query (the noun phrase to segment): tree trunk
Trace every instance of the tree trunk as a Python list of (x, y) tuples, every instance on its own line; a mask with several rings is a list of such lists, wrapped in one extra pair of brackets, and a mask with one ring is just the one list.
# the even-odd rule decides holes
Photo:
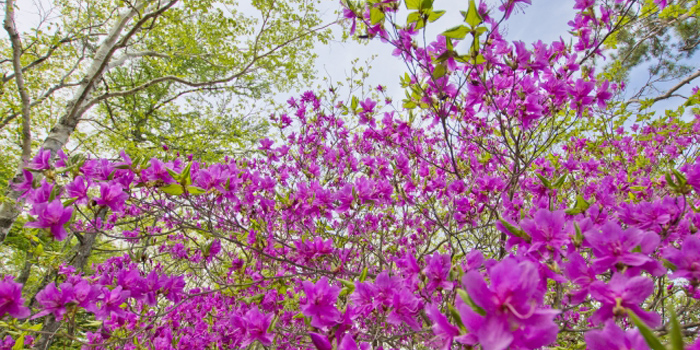
[[(82, 114), (86, 112), (84, 106), (90, 94), (94, 89), (95, 85), (103, 75), (115, 51), (126, 43), (135, 30), (130, 31), (128, 35), (119, 40), (128, 22), (144, 8), (148, 0), (143, 0), (121, 16), (110, 30), (108, 35), (100, 45), (91, 64), (72, 98), (67, 102), (64, 113), (57, 123), (51, 130), (49, 134), (42, 143), (41, 147), (46, 150), (50, 150), (53, 158), (58, 151), (68, 142), (69, 138), (75, 130), (81, 118)], [(21, 203), (19, 199), (22, 193), (14, 190), (12, 184), (24, 182), (24, 176), (19, 170), (10, 183), (6, 192), (7, 201), (0, 205), (0, 244), (4, 241), (20, 212)], [(21, 67), (15, 74), (21, 73)]]
[[(82, 271), (85, 267), (89, 258), (99, 232), (99, 230), (95, 230), (92, 232), (86, 233), (84, 238), (78, 249), (75, 257), (71, 265), (76, 268), (77, 271)], [(52, 342), (55, 334), (60, 327), (61, 322), (56, 320), (54, 316), (50, 315), (45, 320), (42, 332), (48, 332), (52, 334), (50, 336), (44, 333), (40, 336), (34, 348), (37, 350), (44, 350), (48, 349)], [(103, 222), (108, 211), (108, 207), (101, 207), (96, 216), (100, 218)], [(54, 270), (48, 273), (53, 273), (56, 271)]]

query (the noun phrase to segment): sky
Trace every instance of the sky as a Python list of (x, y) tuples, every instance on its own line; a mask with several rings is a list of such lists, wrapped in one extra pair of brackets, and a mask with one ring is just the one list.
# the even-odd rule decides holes
[[(393, 46), (375, 39), (364, 44), (353, 41), (342, 42), (334, 41), (327, 45), (320, 45), (315, 49), (319, 57), (316, 63), (316, 67), (320, 77), (326, 76), (335, 81), (343, 80), (348, 73), (353, 59), (358, 57), (362, 63), (373, 55), (379, 56), (373, 61), (368, 82), (370, 86), (376, 86), (380, 84), (387, 88), (387, 94), (397, 100), (404, 98), (398, 79), (407, 71), (405, 64), (397, 57), (392, 56)], [(532, 6), (528, 6), (525, 12), (515, 12), (506, 25), (506, 38), (512, 40), (519, 40), (529, 43), (541, 40), (546, 43), (550, 43), (562, 36), (567, 39), (569, 35), (567, 22), (575, 15), (572, 1), (552, 0), (534, 0)], [(437, 10), (446, 10), (446, 14), (436, 22), (429, 25), (426, 37), (429, 41), (447, 29), (463, 23), (463, 18), (458, 10), (467, 10), (469, 1), (465, 0), (435, 0), (433, 7)], [(330, 21), (335, 18), (334, 10), (339, 7), (336, 1), (326, 1), (322, 6), (322, 13), (325, 19)], [(405, 19), (408, 12), (401, 5), (401, 10), (398, 14), (398, 18)], [(496, 0), (486, 2), (493, 5), (501, 3)], [(470, 44), (465, 41), (463, 45)]]

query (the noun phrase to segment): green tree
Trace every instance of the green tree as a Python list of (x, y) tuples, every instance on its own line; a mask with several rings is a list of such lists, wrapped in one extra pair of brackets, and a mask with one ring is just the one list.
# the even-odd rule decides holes
[(694, 58), (700, 47), (700, 3), (692, 0), (669, 1), (668, 6), (661, 10), (654, 1), (648, 0), (638, 11), (629, 13), (617, 31), (605, 39), (604, 43), (609, 47), (615, 49), (615, 53), (610, 56), (614, 59), (606, 66), (606, 77), (612, 81), (628, 83), (632, 74), (636, 71), (646, 68), (645, 81), (637, 86), (632, 86), (631, 97), (626, 102), (643, 110), (657, 102), (679, 96), (680, 89), (689, 84), (700, 76), (700, 66)]
[[(144, 0), (134, 2), (61, 0), (54, 3), (53, 14), (59, 13), (58, 19), (42, 21), (31, 33), (19, 33), (14, 25), (15, 11), (12, 0), (5, 3), (5, 27), (11, 40), (2, 41), (3, 60), (0, 64), (4, 72), (0, 108), (6, 112), (0, 123), (3, 146), (12, 150), (3, 152), (3, 174), (14, 173), (13, 182), (22, 181), (23, 177), (16, 167), (22, 153), (27, 160), (37, 148), (50, 149), (54, 155), (63, 147), (86, 148), (94, 153), (125, 148), (149, 156), (161, 143), (170, 144), (185, 152), (192, 152), (213, 158), (241, 146), (260, 135), (265, 127), (254, 121), (244, 121), (238, 113), (244, 105), (253, 103), (276, 89), (287, 89), (296, 85), (300, 78), (311, 78), (314, 54), (310, 51), (317, 40), (325, 41), (329, 34), (315, 10), (316, 0), (257, 0), (241, 5), (229, 0), (160, 1)], [(18, 193), (8, 188), (0, 213), (0, 242), (4, 239), (16, 218)]]

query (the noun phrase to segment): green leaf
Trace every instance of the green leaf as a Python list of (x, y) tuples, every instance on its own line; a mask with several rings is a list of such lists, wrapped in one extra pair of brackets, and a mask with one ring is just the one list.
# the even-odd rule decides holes
[(480, 47), (480, 43), (478, 39), (479, 38), (474, 38), (474, 39), (470, 48), (470, 53), (472, 56), (476, 56), (479, 52)]
[(486, 164), (492, 159), (492, 155), (489, 153), (484, 152), (480, 154), (479, 155), (477, 158), (478, 162), (482, 164)]
[(420, 20), (421, 18), (421, 14), (418, 12), (411, 12), (407, 17), (407, 25), (414, 23)]
[(527, 233), (511, 224), (507, 221), (503, 219), (500, 219), (501, 224), (513, 235), (520, 238), (524, 239), (529, 242), (530, 242), (531, 238)]
[(257, 294), (257, 295), (249, 297), (244, 298), (240, 299), (246, 303), (246, 304), (250, 304), (255, 302), (259, 302), (263, 300), (265, 296), (265, 294)]
[(198, 187), (192, 186), (188, 186), (187, 189), (188, 193), (195, 195), (203, 194), (207, 192), (206, 190)]
[(443, 16), (445, 12), (444, 10), (441, 10), (437, 11), (430, 11), (428, 14), (428, 21), (431, 23), (435, 22), (437, 20)]
[(534, 174), (537, 176), (545, 187), (549, 189), (552, 189), (552, 185), (550, 181), (540, 174), (538, 173)]
[(678, 320), (674, 309), (672, 307), (670, 308), (671, 318), (670, 336), (671, 350), (684, 350), (684, 344), (681, 325)]
[(184, 191), (182, 185), (178, 184), (170, 184), (159, 188), (161, 191), (168, 194), (175, 195), (180, 195), (184, 193)]
[(185, 186), (189, 185), (192, 183), (190, 173), (192, 162), (189, 162), (182, 172), (181, 171), (179, 182)]
[(417, 10), (420, 8), (421, 0), (406, 0), (405, 3), (407, 9), (412, 10)]
[(169, 168), (166, 168), (167, 172), (171, 175), (172, 178), (178, 182), (180, 181), (180, 174)]
[(420, 4), (420, 10), (429, 10), (432, 8), (433, 4), (433, 0), (422, 0)]
[(584, 199), (581, 195), (577, 195), (576, 200), (576, 204), (573, 208), (566, 210), (566, 213), (570, 215), (576, 215), (582, 213), (587, 210), (590, 206), (591, 204)]
[(672, 169), (673, 172), (678, 180), (678, 182), (679, 186), (683, 186), (687, 183), (687, 179), (686, 178), (682, 173), (675, 169)]
[(678, 187), (670, 173), (666, 173), (665, 176), (666, 181), (669, 186), (674, 189)]
[(574, 228), (576, 231), (576, 235), (574, 235), (574, 243), (577, 247), (581, 245), (583, 242), (584, 237), (583, 236), (583, 232), (581, 232), (581, 228), (575, 220), (574, 223)]
[(73, 155), (70, 159), (70, 164), (73, 165), (77, 165), (80, 167), (83, 165), (86, 159), (86, 157), (82, 154), (79, 154), (81, 153)]
[(370, 13), (370, 20), (373, 25), (379, 24), (381, 22), (385, 19), (385, 15), (383, 11), (379, 8), (373, 7), (375, 8), (371, 8)]
[(465, 26), (461, 25), (459, 26), (453, 27), (440, 34), (448, 38), (450, 38), (460, 40), (464, 39), (466, 35), (469, 31), (469, 28)]
[(454, 52), (454, 47), (451, 39), (450, 38), (446, 38), (446, 52), (450, 52), (450, 56), (456, 56), (457, 54), (458, 53)]
[[(437, 57), (435, 61), (439, 63), (441, 63), (445, 61), (451, 57), (451, 51), (446, 51)], [(448, 40), (450, 40), (449, 38)]]
[(654, 104), (654, 100), (652, 99), (642, 99), (640, 102), (640, 109), (647, 109), (653, 105)]
[(338, 279), (344, 287), (350, 289), (351, 291), (351, 292), (355, 290), (355, 284), (354, 282), (342, 279)]
[(483, 18), (481, 16), (478, 11), (474, 0), (470, 0), (469, 7), (464, 20), (471, 28), (475, 28), (483, 22)]
[(471, 62), (471, 59), (469, 55), (459, 55), (455, 57), (455, 60), (459, 62), (464, 63)]
[(274, 330), (279, 319), (279, 315), (275, 315), (275, 316), (269, 326), (267, 331), (270, 333), (274, 332)]
[(677, 270), (677, 266), (666, 259), (662, 259), (662, 263), (664, 267), (673, 271)]
[(62, 189), (62, 187), (60, 186), (54, 186), (51, 191), (49, 197), (49, 201), (53, 201), (60, 193)]
[(472, 64), (477, 65), (481, 64), (486, 62), (486, 60), (484, 56), (480, 54), (479, 54), (472, 60)]
[(448, 304), (448, 309), (453, 319), (454, 319), (458, 326), (462, 331), (466, 331), (466, 327), (464, 325), (460, 315), (458, 312), (452, 305)]
[(558, 178), (552, 186), (554, 187), (552, 188), (560, 189), (563, 185), (568, 175), (569, 174), (564, 174)]
[(488, 29), (485, 27), (477, 27), (474, 32), (476, 37), (477, 37), (486, 32), (487, 32)]
[(631, 310), (627, 309), (627, 314), (628, 312), (629, 317), (637, 327), (647, 343), (651, 349), (656, 350), (666, 350), (659, 339), (648, 326), (635, 315)]
[(477, 313), (483, 316), (487, 316), (485, 310), (476, 304), (471, 298), (465, 290), (461, 289), (456, 289), (457, 293), (467, 305), (468, 305)]
[(24, 349), (24, 340), (27, 333), (23, 332), (20, 336), (19, 335), (15, 341), (15, 344), (13, 345), (12, 350), (20, 350)]
[[(100, 321), (94, 320), (96, 321), (90, 321), (85, 323), (86, 326), (89, 327), (101, 327), (103, 323), (104, 322)], [(37, 331), (39, 330), (41, 329), (37, 329)]]
[(366, 280), (368, 273), (368, 269), (366, 266), (362, 271), (362, 272), (359, 277), (359, 282), (364, 282)]
[(359, 99), (355, 96), (353, 96), (351, 100), (351, 108), (354, 113), (357, 108), (359, 103)]
[(443, 64), (440, 64), (436, 65), (434, 70), (433, 73), (433, 77), (436, 79), (443, 77), (446, 73), (446, 68)]

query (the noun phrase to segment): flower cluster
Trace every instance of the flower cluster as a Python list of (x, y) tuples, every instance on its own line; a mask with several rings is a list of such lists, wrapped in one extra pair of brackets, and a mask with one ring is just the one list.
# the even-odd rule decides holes
[[(589, 59), (604, 54), (601, 44), (634, 1), (618, 1), (595, 8), (595, 1), (575, 0), (574, 42), (507, 42), (499, 25), (531, 1), (508, 0), (492, 10), (471, 0), (463, 25), (447, 31), (428, 46), (415, 44), (421, 29), (442, 15), (429, 1), (405, 1), (410, 12), (407, 26), (389, 29), (400, 3), (386, 0), (359, 5), (348, 1), (343, 12), (353, 31), (386, 41), (414, 70), (402, 80), (409, 90), (401, 108), (363, 95), (346, 101), (309, 92), (288, 101), (289, 112), (270, 117), (281, 138), (261, 140), (255, 153), (210, 164), (166, 152), (162, 158), (132, 158), (122, 151), (118, 159), (96, 159), (41, 150), (23, 172), (25, 181), (13, 185), (25, 204), (25, 234), (38, 242), (53, 240), (75, 245), (75, 253), (60, 267), (51, 266), (48, 276), (32, 297), (17, 277), (5, 276), (0, 283), (0, 317), (14, 332), (0, 347), (11, 347), (33, 330), (41, 343), (47, 334), (66, 335), (65, 342), (91, 349), (315, 348), (321, 350), (430, 348), (533, 349), (586, 343), (589, 349), (647, 348), (641, 329), (658, 334), (675, 333), (675, 323), (683, 323), (688, 340), (697, 327), (693, 313), (700, 305), (700, 160), (693, 151), (700, 142), (700, 117), (690, 122), (671, 117), (616, 131), (576, 133), (567, 130), (610, 109), (620, 88), (596, 75)], [(457, 52), (468, 32), (475, 39), (469, 52)]]

